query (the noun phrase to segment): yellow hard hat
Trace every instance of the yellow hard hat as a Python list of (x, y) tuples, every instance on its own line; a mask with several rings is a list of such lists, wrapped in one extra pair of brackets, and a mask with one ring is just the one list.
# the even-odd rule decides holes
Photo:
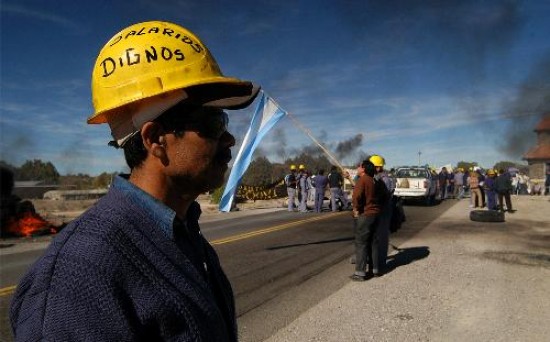
[(496, 171), (492, 169), (488, 169), (487, 172), (488, 175), (495, 175), (496, 173)]
[[(115, 34), (102, 48), (93, 67), (91, 87), (94, 112), (87, 120), (88, 124), (110, 123), (121, 120), (117, 116), (129, 115), (142, 107), (144, 102), (161, 97), (169, 98), (170, 106), (180, 101), (184, 100), (201, 105), (230, 109), (237, 109), (245, 107), (253, 101), (259, 89), (250, 82), (224, 76), (213, 56), (199, 38), (190, 31), (174, 23), (159, 21), (150, 21), (132, 25)], [(168, 108), (159, 108), (158, 101), (152, 105), (158, 113), (149, 113), (148, 120), (153, 119)]]
[(304, 164), (300, 164), (299, 167), (300, 170), (302, 170), (306, 168)]
[(296, 165), (290, 165), (290, 170), (296, 170)]
[(372, 155), (369, 159), (369, 160), (373, 165), (378, 167), (382, 167), (385, 165), (385, 161), (384, 158), (378, 155)]

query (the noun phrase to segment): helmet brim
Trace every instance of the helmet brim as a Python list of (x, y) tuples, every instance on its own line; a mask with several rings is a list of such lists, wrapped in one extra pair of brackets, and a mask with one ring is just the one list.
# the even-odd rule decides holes
[[(236, 110), (245, 108), (251, 104), (257, 96), (261, 87), (248, 81), (242, 81), (232, 78), (218, 77), (218, 78), (207, 80), (202, 84), (181, 88), (185, 93), (185, 97), (184, 101), (193, 105), (212, 107), (231, 110)], [(88, 124), (97, 124), (109, 122), (108, 117), (128, 111), (124, 108), (130, 105), (144, 101), (147, 101), (148, 98), (143, 98), (138, 100), (129, 102), (121, 106), (98, 112), (90, 116), (87, 121)], [(150, 98), (160, 96), (164, 93), (160, 93), (152, 96)], [(177, 89), (172, 90), (168, 89), (165, 93), (169, 91), (177, 91)]]
[(254, 101), (258, 94), (261, 87), (250, 82), (243, 81), (238, 83), (214, 83), (197, 85), (185, 89), (185, 90), (189, 97), (183, 101), (202, 106), (232, 110), (236, 110), (246, 108)]

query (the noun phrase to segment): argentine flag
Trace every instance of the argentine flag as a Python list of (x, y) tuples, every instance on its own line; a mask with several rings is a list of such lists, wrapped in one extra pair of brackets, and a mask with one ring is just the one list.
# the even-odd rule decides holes
[(249, 128), (246, 134), (240, 149), (236, 157), (223, 194), (220, 201), (219, 210), (223, 212), (230, 211), (233, 200), (240, 182), (246, 170), (251, 162), (253, 153), (260, 142), (270, 129), (282, 118), (288, 113), (279, 108), (275, 101), (265, 94), (265, 92), (261, 91), (261, 97), (253, 117)]

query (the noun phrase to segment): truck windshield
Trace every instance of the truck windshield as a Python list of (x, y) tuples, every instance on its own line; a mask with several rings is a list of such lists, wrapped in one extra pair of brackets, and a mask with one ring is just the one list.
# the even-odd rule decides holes
[(399, 178), (427, 178), (427, 174), (426, 170), (420, 169), (399, 169), (397, 172), (396, 177)]

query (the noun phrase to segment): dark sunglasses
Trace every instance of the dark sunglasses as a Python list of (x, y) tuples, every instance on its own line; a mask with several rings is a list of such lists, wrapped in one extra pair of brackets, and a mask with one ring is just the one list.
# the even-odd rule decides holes
[(219, 140), (224, 133), (228, 130), (228, 115), (220, 109), (207, 107), (183, 108), (177, 106), (172, 108), (161, 116), (157, 121), (161, 123), (166, 128), (176, 134), (182, 133), (186, 131), (193, 131), (198, 133), (200, 137)]

